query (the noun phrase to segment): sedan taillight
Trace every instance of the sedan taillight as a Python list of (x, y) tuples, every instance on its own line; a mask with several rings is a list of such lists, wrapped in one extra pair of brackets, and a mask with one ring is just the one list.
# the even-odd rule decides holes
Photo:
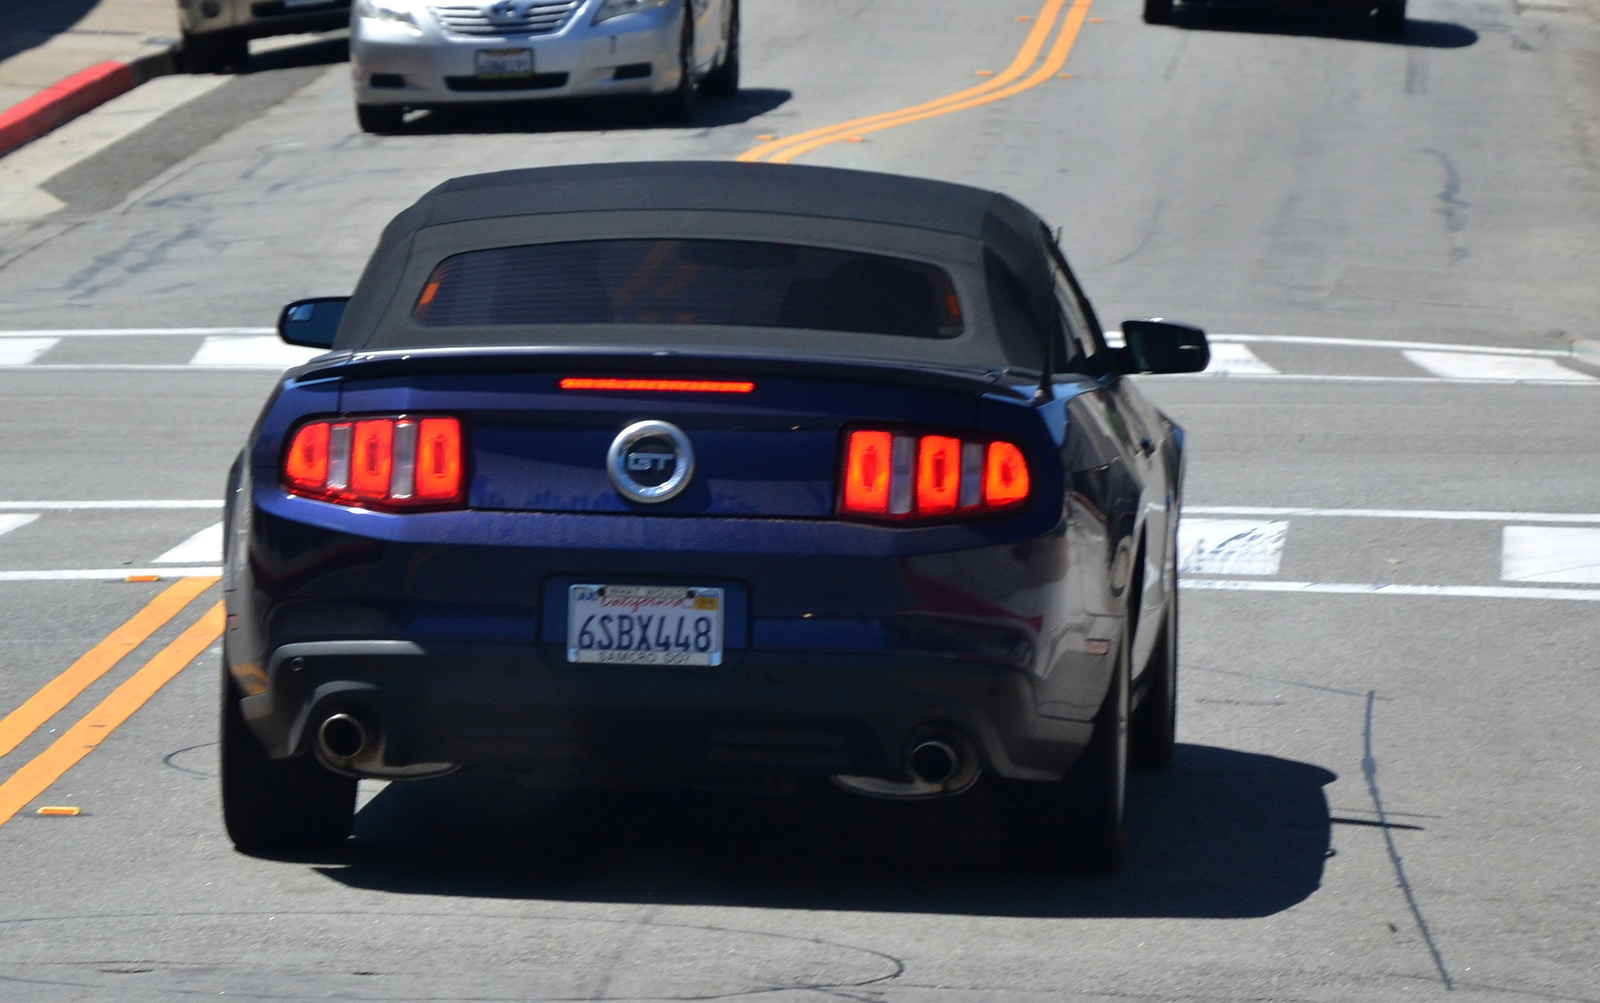
[(316, 419), (299, 426), (282, 461), (283, 486), (293, 493), (345, 505), (389, 509), (436, 508), (458, 506), (465, 501), (464, 446), (460, 421), (453, 417), (384, 417), (343, 420)]
[(913, 521), (985, 515), (1022, 506), (1029, 498), (1029, 469), (1019, 447), (1007, 441), (978, 441), (951, 436), (858, 428), (848, 434), (840, 507), (841, 515), (899, 521)]

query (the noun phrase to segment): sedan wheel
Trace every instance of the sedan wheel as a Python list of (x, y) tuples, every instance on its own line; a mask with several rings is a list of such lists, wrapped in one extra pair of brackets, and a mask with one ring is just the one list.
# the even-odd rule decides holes
[(727, 42), (723, 59), (716, 69), (706, 77), (702, 84), (703, 91), (710, 96), (724, 98), (736, 96), (739, 90), (740, 68), (740, 14), (738, 4), (735, 0), (730, 17)]
[(694, 74), (694, 24), (692, 15), (686, 4), (684, 13), (678, 60), (680, 73), (679, 83), (675, 90), (656, 99), (659, 118), (663, 121), (676, 124), (684, 124), (692, 121), (696, 106), (698, 89)]
[(1039, 872), (1101, 874), (1115, 872), (1126, 856), (1126, 799), (1129, 758), (1129, 690), (1130, 636), (1125, 628), (1110, 688), (1096, 720), (1089, 746), (1061, 780), (1053, 783), (1006, 781), (997, 790), (1004, 815), (1004, 835), (1008, 859), (1023, 869)]
[(357, 780), (327, 771), (310, 754), (287, 760), (271, 760), (244, 720), (228, 669), (224, 664), (220, 734), (221, 796), (225, 826), (235, 847), (245, 853), (264, 855), (292, 855), (337, 849), (349, 836), (354, 814)]

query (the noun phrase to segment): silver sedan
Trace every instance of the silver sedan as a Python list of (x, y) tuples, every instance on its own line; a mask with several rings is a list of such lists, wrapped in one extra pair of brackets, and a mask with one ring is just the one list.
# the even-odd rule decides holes
[(686, 122), (692, 116), (698, 90), (719, 97), (737, 92), (739, 72), (739, 0), (501, 0), (491, 3), (431, 3), (426, 0), (357, 0), (352, 9), (350, 50), (357, 112), (363, 130), (388, 133), (402, 128), (405, 110), (458, 104), (584, 96), (631, 95), (652, 102), (661, 118)]

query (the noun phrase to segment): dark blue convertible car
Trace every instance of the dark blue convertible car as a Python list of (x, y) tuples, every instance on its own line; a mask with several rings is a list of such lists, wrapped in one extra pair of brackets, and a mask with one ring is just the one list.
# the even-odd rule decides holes
[(1183, 467), (1182, 434), (1124, 375), (1204, 369), (1209, 348), (1196, 327), (1131, 320), (1111, 348), (1046, 225), (1006, 195), (933, 181), (833, 169), (732, 163), (632, 163), (524, 170), (452, 179), (390, 224), (352, 297), (290, 303), (279, 322), (285, 340), (331, 351), (284, 375), (232, 472), (228, 490), (221, 786), (227, 829), (238, 848), (257, 853), (327, 849), (349, 836), (357, 777), (408, 779), (478, 768), (553, 789), (644, 784), (780, 793), (817, 777), (864, 796), (923, 798), (991, 785), (1013, 856), (1031, 868), (1109, 870), (1122, 860), (1127, 766), (1163, 764), (1173, 752), (1177, 658), (1175, 539)]

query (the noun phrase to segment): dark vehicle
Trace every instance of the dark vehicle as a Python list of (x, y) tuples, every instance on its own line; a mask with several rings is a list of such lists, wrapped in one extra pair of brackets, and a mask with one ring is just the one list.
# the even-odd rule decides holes
[(1360, 19), (1360, 25), (1370, 34), (1379, 38), (1396, 39), (1404, 36), (1407, 19), (1407, 0), (1143, 0), (1143, 20), (1149, 24), (1169, 24), (1180, 3), (1184, 10), (1210, 10), (1236, 12), (1289, 12), (1325, 11)]
[(356, 777), (421, 778), (474, 767), (550, 788), (643, 784), (779, 792), (814, 777), (867, 796), (914, 798), (959, 794), (981, 779), (995, 789), (1014, 856), (1029, 867), (1110, 870), (1122, 860), (1127, 766), (1163, 764), (1173, 752), (1177, 659), (1175, 539), (1183, 466), (1181, 433), (1123, 375), (1202, 370), (1210, 357), (1203, 331), (1160, 321), (1128, 321), (1124, 347), (1110, 348), (1045, 224), (1007, 196), (939, 182), (841, 170), (739, 163), (635, 163), (535, 169), (459, 178), (438, 187), (389, 225), (352, 298), (291, 303), (279, 323), (285, 339), (333, 351), (284, 375), (230, 476), (227, 521), (221, 789), (228, 832), (242, 850), (277, 853), (338, 845), (350, 832)]
[(249, 59), (248, 44), (250, 39), (278, 35), (331, 30), (347, 26), (351, 19), (351, 0), (178, 0), (179, 16), (182, 28), (184, 64), (188, 72), (213, 72), (225, 68), (244, 69)]

